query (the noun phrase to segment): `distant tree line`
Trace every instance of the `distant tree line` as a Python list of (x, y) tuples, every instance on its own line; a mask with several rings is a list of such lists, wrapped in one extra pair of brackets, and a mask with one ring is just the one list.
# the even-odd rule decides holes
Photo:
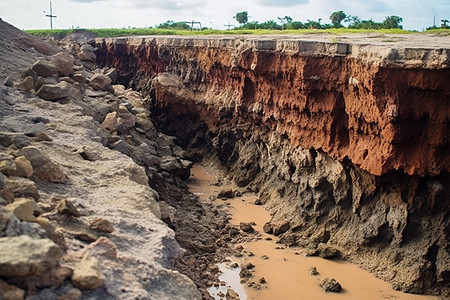
[(307, 22), (294, 21), (290, 16), (278, 17), (280, 24), (273, 20), (271, 20), (260, 23), (258, 21), (248, 22), (248, 11), (243, 11), (238, 13), (233, 17), (242, 25), (234, 29), (270, 29), (274, 30), (295, 29), (318, 29), (339, 28), (346, 27), (341, 23), (347, 23), (347, 28), (358, 29), (389, 29), (394, 28), (403, 29), (402, 24), (403, 18), (396, 16), (386, 16), (384, 21), (380, 22), (373, 21), (372, 19), (366, 20), (362, 20), (358, 17), (345, 14), (343, 11), (339, 11), (333, 12), (330, 16), (331, 23), (322, 23), (322, 19), (318, 19), (317, 21), (308, 19)]

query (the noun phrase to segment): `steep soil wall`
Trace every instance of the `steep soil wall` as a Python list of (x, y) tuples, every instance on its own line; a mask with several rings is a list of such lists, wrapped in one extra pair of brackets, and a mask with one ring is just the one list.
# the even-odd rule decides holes
[(280, 241), (289, 245), (301, 245), (311, 248), (311, 253), (322, 255), (326, 252), (335, 251), (369, 269), (398, 288), (406, 291), (448, 294), (450, 289), (449, 222), (449, 146), (450, 50), (429, 44), (427, 49), (400, 44), (378, 45), (304, 40), (289, 38), (212, 38), (151, 37), (97, 40), (97, 63), (118, 67), (121, 79), (153, 97), (153, 116), (161, 128), (178, 137), (180, 144), (188, 149), (191, 159), (200, 159), (205, 153), (216, 156), (238, 185), (260, 193), (261, 200), (272, 213), (272, 222), (288, 221), (291, 228), (280, 236)]

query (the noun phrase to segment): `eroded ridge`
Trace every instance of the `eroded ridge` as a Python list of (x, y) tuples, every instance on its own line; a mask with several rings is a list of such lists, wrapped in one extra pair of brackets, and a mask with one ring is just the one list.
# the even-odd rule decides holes
[[(317, 40), (287, 37), (264, 38), (230, 37), (193, 38), (189, 37), (161, 37), (102, 39), (96, 41), (98, 64), (118, 67), (119, 79), (153, 98), (152, 117), (158, 127), (177, 137), (181, 146), (186, 148), (188, 159), (198, 160), (205, 156), (215, 156), (238, 185), (259, 193), (260, 199), (272, 213), (272, 222), (288, 221), (291, 229), (280, 235), (280, 242), (290, 245), (302, 245), (320, 253), (321, 249), (331, 247), (404, 291), (448, 295), (449, 291), (449, 172), (448, 142), (450, 82), (449, 49), (444, 42), (434, 41), (421, 48), (413, 43), (421, 38), (409, 35), (403, 42), (384, 44), (383, 37), (353, 42), (338, 36), (338, 43), (320, 35)], [(431, 36), (421, 36), (426, 40), (432, 40)]]

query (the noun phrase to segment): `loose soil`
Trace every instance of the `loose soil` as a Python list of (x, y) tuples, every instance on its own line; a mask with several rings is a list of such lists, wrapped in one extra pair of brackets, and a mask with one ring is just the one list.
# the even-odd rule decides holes
[[(235, 247), (243, 246), (243, 256), (231, 258), (232, 262), (236, 262), (240, 265), (251, 263), (256, 266), (252, 271), (253, 276), (247, 282), (254, 282), (253, 287), (247, 287), (248, 283), (243, 285), (249, 299), (267, 300), (272, 299), (298, 299), (299, 294), (305, 299), (327, 300), (332, 299), (363, 299), (372, 300), (387, 299), (410, 300), (432, 300), (437, 298), (429, 296), (408, 294), (393, 290), (389, 284), (350, 263), (339, 259), (335, 260), (327, 260), (316, 257), (305, 257), (303, 248), (288, 248), (276, 243), (276, 237), (263, 232), (262, 226), (270, 219), (270, 214), (261, 206), (255, 205), (256, 196), (252, 194), (244, 194), (243, 196), (225, 200), (232, 218), (231, 223), (238, 226), (240, 222), (255, 223), (254, 228), (257, 233), (251, 238), (245, 239)], [(223, 204), (222, 200), (216, 199), (217, 194), (221, 191), (235, 188), (231, 183), (221, 183), (220, 176), (213, 176), (217, 171), (210, 166), (195, 165), (191, 170), (191, 177), (188, 182), (191, 191), (199, 197), (201, 201)], [(326, 277), (335, 279), (342, 285), (343, 289), (340, 293), (324, 293), (319, 285), (320, 281)], [(318, 276), (310, 275), (310, 270), (313, 266), (317, 268)], [(237, 280), (223, 275), (222, 280), (231, 281)], [(259, 280), (263, 277), (267, 283), (259, 285)], [(239, 272), (233, 272), (236, 277)], [(216, 300), (222, 298), (216, 296)], [(223, 272), (225, 268), (220, 268)]]

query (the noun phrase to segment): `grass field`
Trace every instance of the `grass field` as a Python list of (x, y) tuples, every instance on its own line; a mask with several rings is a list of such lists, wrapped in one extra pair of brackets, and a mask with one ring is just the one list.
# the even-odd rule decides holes
[[(262, 29), (252, 30), (216, 30), (210, 29), (201, 31), (197, 30), (192, 31), (188, 30), (175, 30), (167, 29), (145, 28), (121, 29), (109, 28), (111, 29), (85, 29), (85, 30), (93, 33), (99, 37), (112, 37), (136, 35), (229, 35), (237, 35), (244, 34), (255, 35), (286, 34), (300, 34), (323, 33), (336, 34), (363, 33), (397, 34), (403, 34), (416, 33), (416, 32), (399, 29), (382, 29), (378, 30), (356, 29), (341, 28), (337, 29), (310, 29), (288, 30), (266, 30)], [(27, 30), (26, 32), (35, 35), (44, 37), (48, 36), (59, 35), (63, 36), (80, 29), (71, 30), (73, 29), (56, 29), (54, 30)], [(422, 33), (430, 33), (444, 35), (450, 35), (450, 29), (433, 29)]]

